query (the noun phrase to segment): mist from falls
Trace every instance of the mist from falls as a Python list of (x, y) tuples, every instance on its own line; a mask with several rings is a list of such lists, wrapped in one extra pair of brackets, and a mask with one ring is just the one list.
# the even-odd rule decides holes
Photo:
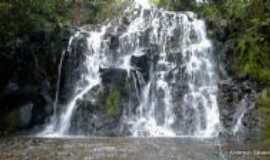
[[(135, 8), (128, 10), (129, 14), (130, 23), (128, 23), (125, 30), (120, 33), (118, 47), (112, 50), (105, 35), (109, 32), (118, 30), (121, 24), (116, 25), (111, 23), (98, 29), (89, 31), (82, 29), (70, 38), (69, 49), (74, 38), (86, 35), (87, 49), (84, 54), (86, 55), (84, 63), (86, 70), (82, 72), (80, 78), (75, 84), (74, 94), (58, 115), (55, 114), (48, 125), (40, 134), (42, 136), (58, 136), (69, 135), (69, 130), (71, 126), (71, 119), (78, 106), (78, 100), (86, 99), (85, 95), (92, 91), (95, 87), (103, 85), (100, 72), (100, 68), (117, 68), (126, 70), (128, 76), (134, 83), (136, 96), (139, 103), (135, 108), (128, 105), (123, 110), (120, 125), (124, 133), (128, 132), (132, 136), (139, 137), (143, 136), (152, 137), (195, 137), (210, 138), (218, 136), (221, 126), (217, 101), (217, 86), (218, 76), (213, 51), (213, 47), (211, 42), (207, 37), (207, 31), (204, 21), (197, 18), (195, 14), (191, 12), (173, 12), (167, 11), (153, 7), (153, 4), (146, 0), (135, 0)], [(131, 63), (132, 58), (140, 58), (145, 57), (151, 59), (149, 66), (144, 68), (144, 72), (139, 68)], [(86, 100), (95, 103), (95, 98), (91, 98)], [(203, 1), (196, 1), (199, 3), (205, 2)], [(134, 104), (132, 100), (129, 103)]]

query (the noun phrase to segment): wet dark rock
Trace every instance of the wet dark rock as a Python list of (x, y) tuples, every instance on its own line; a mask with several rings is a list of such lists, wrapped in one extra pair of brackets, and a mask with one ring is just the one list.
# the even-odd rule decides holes
[(149, 79), (150, 72), (151, 60), (149, 57), (149, 55), (143, 55), (139, 56), (132, 56), (131, 59), (131, 65), (137, 70), (142, 73), (143, 76), (145, 81), (148, 81)]
[(32, 118), (32, 114), (33, 104), (31, 103), (24, 105), (21, 107), (20, 106), (19, 114), (19, 118), (18, 123), (19, 121), (18, 127), (22, 128), (27, 127), (30, 123)]
[(1, 113), (0, 123), (2, 124), (0, 129), (3, 130), (7, 129), (10, 131), (15, 131), (19, 129), (24, 129), (38, 125), (44, 123), (48, 117), (52, 114), (52, 101), (49, 97), (48, 92), (41, 94), (40, 90), (36, 89), (32, 86), (28, 86), (23, 88), (17, 88), (16, 90), (12, 90), (6, 91), (6, 94), (3, 93), (0, 99), (1, 109)]
[[(70, 133), (75, 134), (79, 134), (101, 136), (118, 136), (123, 134), (120, 128), (120, 124), (121, 117), (124, 107), (128, 107), (129, 98), (132, 98), (132, 94), (136, 94), (131, 91), (132, 87), (129, 83), (129, 78), (127, 74), (126, 70), (121, 69), (117, 68), (100, 68), (100, 71), (102, 80), (102, 84), (95, 87), (85, 95), (83, 99), (77, 102), (77, 108), (72, 118), (71, 123)], [(116, 98), (117, 104), (109, 104), (110, 97), (114, 99)], [(113, 107), (113, 111), (110, 111), (111, 107)], [(114, 106), (107, 106), (109, 105), (116, 105)]]
[(30, 32), (26, 35), (4, 45), (0, 44), (0, 74), (2, 75), (0, 81), (0, 103), (1, 107), (0, 116), (0, 130), (4, 130), (4, 132), (16, 132), (22, 129), (30, 128), (37, 125), (44, 123), (48, 117), (52, 114), (52, 102), (55, 95), (55, 86), (57, 79), (58, 72), (57, 71), (60, 56), (68, 41), (71, 30), (62, 28), (61, 30), (51, 30), (51, 31), (44, 29), (37, 31)]
[[(257, 87), (255, 83), (248, 80), (240, 79), (236, 80), (229, 80), (221, 81), (219, 84), (218, 101), (221, 119), (224, 129), (224, 133), (229, 135), (236, 134), (240, 136), (244, 140), (250, 138), (254, 138), (258, 137), (260, 127), (258, 119), (254, 113), (256, 112), (255, 104), (256, 98), (256, 91)], [(241, 124), (241, 127), (238, 133), (233, 133), (234, 127), (236, 127), (237, 121), (240, 117), (244, 113)]]
[(116, 36), (112, 35), (110, 38), (110, 47), (108, 48), (112, 49), (116, 49), (119, 45), (119, 38)]
[(120, 118), (116, 117), (113, 118), (107, 115), (103, 107), (99, 105), (96, 106), (88, 102), (88, 105), (86, 102), (82, 102), (84, 103), (81, 103), (73, 116), (71, 123), (70, 133), (75, 134), (81, 135), (81, 134), (85, 135), (106, 136), (113, 136), (120, 135), (118, 127), (119, 123), (119, 119)]
[(87, 43), (86, 39), (88, 35), (81, 33), (78, 37), (74, 37), (74, 38), (69, 49), (70, 50), (65, 50), (63, 61), (63, 66), (61, 71), (60, 84), (59, 103), (63, 104), (67, 103), (70, 98), (74, 95), (75, 88), (73, 87), (77, 85), (75, 85), (81, 78), (82, 73), (87, 72), (87, 70), (84, 64), (86, 53), (88, 53), (87, 48)]
[(99, 72), (101, 73), (102, 82), (104, 85), (113, 83), (121, 86), (122, 85), (126, 85), (124, 84), (127, 79), (127, 71), (123, 69), (115, 68), (100, 68)]

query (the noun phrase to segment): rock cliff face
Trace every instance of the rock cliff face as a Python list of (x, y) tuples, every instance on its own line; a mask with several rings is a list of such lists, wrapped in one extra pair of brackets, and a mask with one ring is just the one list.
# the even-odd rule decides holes
[(230, 136), (234, 136), (238, 137), (238, 140), (255, 140), (259, 138), (261, 129), (260, 122), (260, 118), (258, 117), (257, 110), (258, 109), (255, 104), (257, 96), (257, 90), (258, 88), (255, 83), (249, 80), (234, 80), (228, 79), (230, 80), (221, 81), (219, 87), (219, 94), (218, 98), (221, 116), (221, 120), (223, 124), (224, 131), (223, 136), (224, 136), (230, 139)]
[(55, 86), (57, 78), (57, 69), (60, 56), (64, 48), (66, 47), (70, 31), (66, 30), (61, 31), (56, 31), (52, 33), (46, 31), (34, 32), (22, 39), (18, 39), (7, 46), (1, 46), (0, 59), (0, 72), (1, 76), (0, 85), (0, 102), (1, 106), (0, 119), (0, 132), (12, 132), (28, 128), (32, 128), (40, 124), (44, 124), (53, 111), (53, 103), (55, 92)]

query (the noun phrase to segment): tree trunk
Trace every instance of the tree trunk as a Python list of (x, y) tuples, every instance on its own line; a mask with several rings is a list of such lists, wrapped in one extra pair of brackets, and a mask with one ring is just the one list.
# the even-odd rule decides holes
[(81, 12), (80, 14), (81, 10), (81, 3), (82, 5), (81, 0), (72, 0), (73, 8), (73, 15), (72, 24), (75, 25), (80, 25), (80, 20), (81, 20), (80, 16)]

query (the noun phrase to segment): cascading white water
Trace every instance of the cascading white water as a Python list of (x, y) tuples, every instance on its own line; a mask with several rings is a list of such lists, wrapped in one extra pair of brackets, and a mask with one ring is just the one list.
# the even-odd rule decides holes
[[(87, 72), (82, 74), (81, 78), (76, 84), (74, 95), (66, 106), (64, 111), (60, 114), (59, 118), (50, 124), (41, 135), (47, 135), (60, 136), (68, 133), (71, 123), (71, 119), (77, 107), (77, 101), (84, 98), (84, 96), (96, 86), (102, 84), (99, 71), (100, 67), (114, 67), (125, 69), (130, 77), (137, 81), (136, 86), (143, 89), (136, 92), (140, 103), (134, 113), (127, 106), (123, 114), (123, 118), (122, 125), (126, 127), (133, 136), (151, 136), (158, 137), (162, 136), (169, 137), (181, 136), (202, 137), (213, 137), (218, 135), (220, 126), (219, 114), (216, 97), (217, 87), (217, 74), (215, 71), (215, 65), (213, 57), (211, 41), (206, 37), (206, 28), (204, 22), (196, 18), (195, 14), (191, 12), (171, 12), (156, 8), (147, 0), (135, 0), (135, 8), (133, 16), (135, 16), (128, 25), (126, 30), (119, 37), (119, 45), (115, 52), (116, 55), (112, 55), (105, 34), (109, 32), (108, 28), (114, 28), (112, 24), (102, 27), (101, 31), (81, 31), (87, 35), (87, 50), (85, 64)], [(132, 57), (138, 57), (141, 56), (157, 56), (157, 60), (153, 61), (149, 69), (149, 80), (144, 79), (139, 70), (130, 63)], [(144, 50), (152, 46), (156, 46), (157, 50), (148, 53)], [(75, 36), (80, 36), (80, 31)], [(138, 75), (136, 79), (134, 73)]]
[[(55, 98), (53, 106), (54, 111), (53, 115), (50, 119), (50, 122), (42, 132), (37, 135), (42, 136), (48, 135), (55, 136), (59, 133), (55, 133), (55, 132), (57, 125), (57, 110), (58, 102), (60, 87), (61, 78), (62, 74), (63, 62), (65, 57), (66, 51), (63, 51), (60, 58), (60, 62), (58, 68), (58, 78), (57, 82)], [(73, 41), (73, 39), (80, 35), (78, 31), (77, 33), (70, 37), (68, 44), (67, 51), (68, 52), (72, 51), (70, 47)]]
[[(104, 52), (102, 48), (102, 42), (103, 36), (106, 30), (105, 27), (103, 28), (102, 28), (101, 32), (87, 32), (87, 34), (89, 34), (87, 41), (89, 46), (88, 47), (88, 51), (87, 58), (85, 61), (85, 66), (87, 66), (87, 74), (83, 75), (81, 80), (76, 84), (75, 93), (74, 97), (69, 101), (64, 111), (60, 114), (60, 118), (58, 119), (54, 119), (45, 129), (45, 130), (40, 133), (39, 136), (62, 136), (68, 134), (68, 130), (70, 126), (71, 120), (73, 113), (76, 109), (76, 104), (78, 100), (83, 98), (83, 96), (87, 93), (94, 87), (99, 84), (100, 84), (99, 67), (104, 64), (101, 62), (105, 61)], [(73, 36), (71, 37), (68, 46), (68, 52), (70, 49), (70, 47), (74, 38), (78, 37), (82, 33), (78, 32)]]
[[(135, 136), (183, 136), (206, 137), (218, 136), (220, 122), (216, 96), (217, 92), (217, 75), (215, 72), (211, 41), (207, 39), (204, 21), (196, 19), (195, 15), (191, 12), (181, 13), (170, 12), (156, 9), (152, 9), (148, 15), (145, 15), (147, 11), (141, 11), (141, 15), (133, 21), (129, 27), (131, 31), (128, 35), (143, 33), (147, 30), (152, 44), (159, 46), (159, 59), (156, 64), (156, 68), (151, 75), (151, 79), (148, 84), (144, 87), (141, 98), (141, 102), (137, 110), (135, 115), (129, 115), (127, 120), (131, 127), (131, 133)], [(188, 89), (183, 97), (174, 97), (171, 93), (176, 82), (181, 84), (181, 81), (175, 79), (181, 68), (185, 68), (182, 76), (186, 76)], [(180, 52), (182, 56), (182, 62), (169, 61), (170, 54), (176, 54)], [(182, 120), (175, 115), (175, 108), (182, 108)], [(154, 90), (163, 92), (163, 96), (158, 98)], [(157, 112), (163, 112), (162, 118), (156, 116)], [(182, 101), (181, 105), (174, 104), (173, 101)], [(170, 80), (167, 78), (170, 73), (174, 77)], [(182, 125), (176, 124), (181, 121)], [(177, 42), (173, 42), (170, 42), (172, 39)], [(192, 114), (187, 112), (194, 112)]]
[[(217, 136), (218, 132), (217, 131), (219, 123), (219, 114), (217, 102), (217, 75), (215, 72), (214, 64), (213, 63), (212, 46), (211, 42), (207, 38), (205, 25), (202, 20), (194, 20), (191, 25), (198, 37), (197, 41), (194, 43), (189, 39), (184, 40), (183, 53), (182, 51), (184, 57), (187, 58), (186, 64), (187, 73), (189, 81), (188, 84), (189, 91), (185, 94), (184, 99), (183, 106), (186, 106), (186, 108), (193, 107), (196, 116), (194, 120), (196, 124), (194, 132), (194, 136), (201, 137), (208, 137)], [(191, 33), (189, 29), (184, 37), (190, 37)]]

